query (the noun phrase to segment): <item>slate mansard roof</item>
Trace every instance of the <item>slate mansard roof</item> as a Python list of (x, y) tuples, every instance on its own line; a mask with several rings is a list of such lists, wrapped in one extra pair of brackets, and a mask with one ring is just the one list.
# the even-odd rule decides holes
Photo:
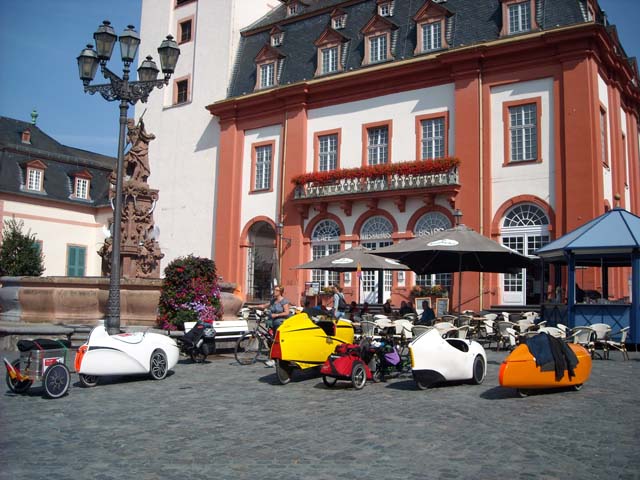
[[(271, 28), (277, 25), (284, 33), (284, 42), (275, 49), (284, 56), (279, 82), (280, 86), (314, 78), (317, 62), (317, 49), (314, 42), (329, 25), (331, 12), (338, 7), (347, 14), (346, 26), (338, 32), (348, 39), (344, 71), (368, 68), (362, 65), (364, 52), (364, 38), (361, 30), (377, 11), (377, 0), (304, 0), (302, 11), (290, 17), (286, 17), (286, 4), (282, 4), (265, 16), (242, 31), (242, 36), (228, 93), (229, 98), (253, 92), (256, 82), (256, 65), (254, 60), (262, 48), (269, 43)], [(498, 0), (443, 0), (435, 3), (452, 13), (447, 24), (447, 37), (449, 48), (435, 53), (499, 39), (502, 26), (502, 3)], [(394, 0), (393, 15), (385, 18), (397, 26), (391, 40), (394, 60), (400, 60), (416, 56), (416, 25), (413, 18), (426, 0)], [(541, 30), (567, 26), (587, 22), (586, 0), (536, 0), (536, 22)]]
[[(0, 117), (0, 192), (15, 194), (27, 197), (52, 200), (69, 204), (97, 207), (108, 205), (109, 177), (117, 162), (115, 158), (63, 145), (52, 138), (35, 125), (6, 117)], [(30, 191), (24, 188), (26, 180), (26, 164), (37, 159), (45, 164), (43, 192)], [(89, 200), (72, 198), (74, 175), (87, 170), (91, 174)], [(30, 144), (22, 143), (22, 134), (28, 128), (31, 133)]]

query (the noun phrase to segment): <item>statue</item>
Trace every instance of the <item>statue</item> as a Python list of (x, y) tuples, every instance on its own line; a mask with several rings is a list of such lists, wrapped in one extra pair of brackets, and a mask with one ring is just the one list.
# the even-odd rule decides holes
[(133, 118), (127, 119), (127, 125), (128, 129), (127, 140), (131, 147), (124, 157), (125, 165), (125, 169), (131, 180), (145, 183), (150, 174), (149, 157), (148, 158), (149, 146), (149, 142), (155, 138), (155, 135), (146, 132), (144, 123), (141, 116), (137, 126)]

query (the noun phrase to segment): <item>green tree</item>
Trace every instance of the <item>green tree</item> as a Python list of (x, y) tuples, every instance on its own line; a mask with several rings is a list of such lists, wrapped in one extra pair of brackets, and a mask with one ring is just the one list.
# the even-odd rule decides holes
[(0, 276), (41, 276), (44, 270), (43, 257), (38, 244), (35, 234), (32, 234), (30, 230), (26, 233), (23, 233), (24, 222), (13, 219), (7, 219), (4, 223), (4, 229), (2, 233), (2, 244), (0, 244)]

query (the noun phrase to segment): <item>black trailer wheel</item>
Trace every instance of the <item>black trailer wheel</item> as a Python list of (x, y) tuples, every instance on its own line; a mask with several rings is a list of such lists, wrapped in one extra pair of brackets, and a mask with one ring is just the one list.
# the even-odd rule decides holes
[(191, 352), (190, 356), (192, 361), (196, 363), (204, 363), (206, 359), (209, 354), (209, 347), (205, 342), (199, 347), (195, 347)]
[(168, 364), (167, 357), (164, 351), (160, 349), (156, 349), (152, 354), (150, 358), (150, 373), (151, 377), (155, 380), (161, 380), (165, 378), (167, 374), (168, 370)]
[(48, 397), (54, 399), (62, 397), (68, 390), (70, 383), (70, 374), (68, 369), (63, 363), (56, 363), (56, 364), (49, 366), (46, 370), (43, 377), (43, 386)]
[(381, 359), (379, 355), (376, 352), (371, 358), (368, 364), (368, 366), (372, 374), (372, 379), (375, 384), (379, 382), (384, 381), (384, 371)]
[(325, 375), (323, 375), (322, 380), (323, 378), (323, 383), (328, 387), (330, 388), (336, 385), (337, 381), (337, 378), (333, 377), (329, 377)]
[(351, 374), (351, 379), (353, 386), (356, 390), (360, 390), (365, 386), (367, 378), (366, 377), (366, 370), (364, 364), (360, 361), (354, 361)]
[(276, 368), (276, 374), (279, 382), (283, 385), (288, 384), (291, 380), (293, 372), (293, 367), (287, 362), (281, 360), (277, 360), (275, 368)]
[(79, 379), (82, 386), (87, 388), (94, 387), (97, 385), (98, 381), (98, 376), (94, 375), (91, 375), (79, 374)]
[[(7, 370), (6, 377), (6, 382), (8, 387), (12, 392), (20, 394), (25, 392), (29, 389), (32, 384), (32, 380), (25, 380), (21, 381), (17, 379), (12, 379)], [(19, 369), (20, 365), (20, 360), (18, 359), (11, 363), (14, 368)]]

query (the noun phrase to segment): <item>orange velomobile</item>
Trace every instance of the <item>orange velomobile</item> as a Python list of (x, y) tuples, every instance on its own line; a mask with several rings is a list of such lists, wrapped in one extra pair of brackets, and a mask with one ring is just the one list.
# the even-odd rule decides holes
[(590, 376), (592, 365), (592, 360), (588, 351), (580, 345), (570, 343), (566, 345), (576, 354), (578, 362), (574, 370), (574, 375), (570, 380), (567, 369), (560, 380), (556, 380), (554, 368), (548, 371), (542, 371), (541, 367), (537, 366), (535, 357), (531, 354), (526, 344), (522, 344), (515, 348), (503, 362), (499, 372), (499, 382), (501, 386), (517, 389), (520, 396), (527, 396), (530, 390), (572, 387), (576, 390), (580, 389)]

